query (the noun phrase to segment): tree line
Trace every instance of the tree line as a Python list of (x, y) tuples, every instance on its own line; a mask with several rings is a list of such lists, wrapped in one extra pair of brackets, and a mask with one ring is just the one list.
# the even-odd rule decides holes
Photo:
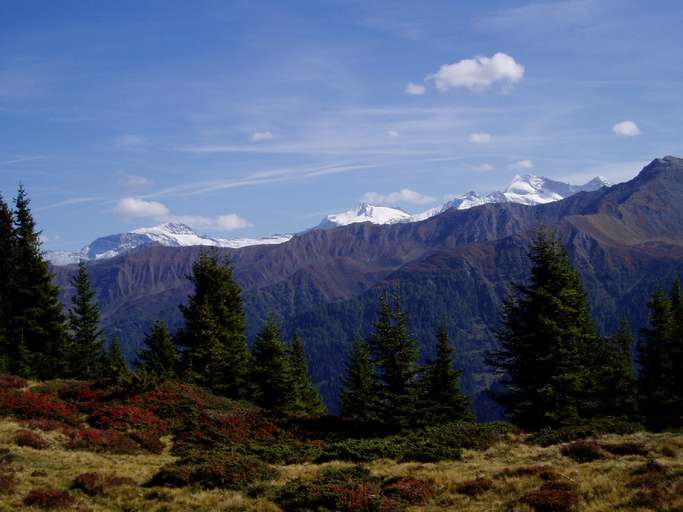
[[(496, 333), (500, 348), (489, 355), (489, 362), (501, 376), (501, 388), (494, 393), (510, 420), (528, 430), (576, 424), (593, 418), (614, 417), (645, 421), (651, 428), (681, 427), (683, 415), (683, 300), (678, 280), (668, 293), (656, 291), (649, 302), (650, 324), (642, 330), (635, 355), (632, 337), (626, 322), (612, 336), (598, 336), (579, 273), (571, 266), (568, 255), (555, 238), (540, 230), (530, 248), (531, 276), (527, 284), (515, 284), (501, 309), (501, 324)], [(303, 340), (284, 341), (274, 316), (264, 322), (251, 347), (247, 343), (244, 306), (229, 262), (213, 250), (199, 254), (189, 277), (195, 290), (180, 308), (184, 323), (174, 335), (158, 320), (147, 335), (138, 358), (135, 378), (178, 379), (199, 385), (225, 397), (250, 400), (277, 412), (298, 415), (319, 415), (327, 412), (318, 392), (310, 382)], [(65, 315), (40, 247), (40, 234), (36, 229), (26, 191), (20, 186), (12, 208), (0, 197), (0, 371), (33, 378), (115, 379), (124, 383), (133, 378), (115, 337), (106, 344), (100, 325), (100, 313), (85, 266), (82, 262), (72, 282), (74, 289), (71, 306)], [(342, 414), (353, 421), (407, 428), (451, 421), (473, 421), (470, 403), (459, 387), (460, 372), (455, 369), (453, 349), (443, 322), (436, 332), (436, 357), (422, 365), (398, 293), (381, 296), (377, 320), (370, 336), (353, 344), (341, 394)]]

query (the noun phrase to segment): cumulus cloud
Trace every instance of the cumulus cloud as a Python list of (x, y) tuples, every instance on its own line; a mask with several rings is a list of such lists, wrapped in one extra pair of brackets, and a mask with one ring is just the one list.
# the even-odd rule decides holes
[(191, 215), (183, 216), (173, 216), (173, 220), (186, 224), (197, 229), (207, 229), (212, 230), (227, 231), (244, 228), (252, 226), (250, 222), (236, 214), (232, 213), (214, 217), (198, 216)]
[(454, 88), (462, 87), (474, 90), (481, 90), (489, 88), (496, 82), (505, 82), (512, 84), (520, 81), (524, 77), (525, 68), (509, 55), (499, 52), (490, 57), (476, 57), (472, 59), (464, 59), (452, 64), (442, 65), (437, 72), (427, 77), (433, 81), (438, 90), (444, 91)]
[(407, 203), (420, 205), (434, 202), (435, 198), (430, 196), (424, 195), (409, 189), (403, 189), (399, 191), (386, 194), (381, 194), (374, 192), (369, 192), (364, 194), (362, 200), (366, 202), (378, 204), (388, 204)]
[(410, 95), (424, 95), (426, 91), (426, 87), (424, 85), (416, 84), (411, 82), (406, 85), (405, 89), (405, 93), (409, 94)]
[(471, 143), (480, 144), (487, 144), (491, 142), (492, 138), (491, 134), (487, 133), (473, 133), (469, 135), (468, 139)]
[(273, 139), (273, 134), (269, 131), (266, 131), (262, 132), (254, 132), (251, 136), (251, 141), (256, 142), (262, 141), (269, 140)]
[(388, 130), (387, 133), (388, 136), (393, 137), (399, 137), (400, 135), (400, 133), (398, 131), (394, 130)]
[(148, 201), (132, 197), (128, 197), (120, 200), (114, 209), (114, 212), (120, 215), (128, 217), (160, 217), (170, 214), (169, 209), (162, 203), (154, 201)]
[(516, 162), (509, 164), (508, 167), (509, 169), (517, 171), (521, 171), (530, 170), (534, 168), (534, 163), (530, 160), (526, 159), (524, 160), (520, 160)]
[(612, 131), (616, 134), (620, 136), (632, 137), (640, 135), (640, 130), (636, 123), (630, 120), (626, 120), (615, 124), (612, 128)]

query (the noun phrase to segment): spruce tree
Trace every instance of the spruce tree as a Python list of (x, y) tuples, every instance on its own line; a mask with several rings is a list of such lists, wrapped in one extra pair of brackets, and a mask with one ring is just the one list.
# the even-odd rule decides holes
[(655, 429), (670, 427), (676, 428), (683, 425), (683, 390), (680, 386), (681, 380), (680, 352), (683, 346), (683, 340), (680, 335), (681, 327), (678, 322), (680, 303), (680, 286), (676, 281), (668, 298), (664, 292), (658, 291), (654, 292), (648, 306), (650, 310), (649, 326), (642, 329), (639, 347), (639, 357), (640, 369), (638, 381), (641, 409), (649, 426)]
[(170, 334), (166, 323), (162, 321), (156, 321), (144, 341), (145, 348), (139, 353), (139, 369), (149, 373), (161, 380), (177, 378), (177, 370), (180, 362), (176, 347)]
[(322, 400), (319, 392), (310, 381), (308, 374), (308, 367), (304, 344), (300, 337), (295, 336), (289, 349), (290, 365), (292, 372), (293, 383), (295, 395), (295, 402), (292, 408), (292, 413), (297, 415), (310, 416), (320, 416), (326, 414), (327, 410)]
[(69, 366), (68, 370), (70, 377), (78, 379), (94, 379), (100, 374), (100, 366), (104, 353), (104, 344), (99, 323), (100, 319), (99, 305), (94, 299), (95, 295), (91, 287), (85, 263), (80, 261), (77, 274), (71, 282), (75, 289), (75, 293), (72, 299), (72, 306), (68, 315), (70, 336), (69, 359)]
[(377, 385), (370, 347), (364, 340), (356, 340), (353, 345), (343, 384), (343, 390), (341, 394), (341, 415), (359, 423), (373, 423), (379, 421), (379, 398), (377, 392)]
[(379, 319), (375, 326), (375, 330), (370, 340), (370, 344), (373, 354), (373, 360), (379, 381), (378, 389), (380, 401), (380, 417), (383, 422), (401, 427), (406, 427), (417, 421), (417, 405), (418, 391), (416, 378), (418, 373), (416, 341), (409, 335), (404, 315), (402, 311), (400, 295), (396, 293), (394, 297), (394, 308), (392, 312), (387, 295), (381, 296)]
[(264, 324), (255, 339), (252, 351), (254, 364), (253, 375), (253, 382), (257, 388), (256, 397), (256, 403), (265, 408), (280, 413), (287, 413), (291, 411), (296, 401), (294, 378), (287, 347), (281, 339), (278, 326), (273, 317), (269, 317)]
[(556, 239), (539, 230), (529, 252), (532, 268), (529, 285), (514, 285), (514, 292), (502, 307), (501, 326), (497, 333), (501, 348), (489, 356), (489, 361), (502, 375), (506, 392), (496, 396), (513, 422), (524, 428), (532, 430), (575, 423), (582, 418), (594, 417), (599, 409), (595, 366), (600, 363), (594, 359), (600, 345), (591, 316), (587, 299), (578, 272), (572, 268), (566, 251), (560, 247)]
[(63, 309), (58, 299), (58, 290), (53, 284), (47, 263), (42, 259), (39, 236), (30, 208), (30, 202), (24, 189), (21, 185), (15, 200), (15, 237), (12, 277), (8, 293), (12, 300), (12, 314), (8, 318), (7, 335), (12, 343), (17, 343), (25, 353), (24, 362), (19, 366), (10, 367), (10, 371), (21, 375), (46, 379), (67, 375), (68, 347)]
[(114, 335), (111, 340), (110, 345), (103, 358), (102, 367), (102, 378), (124, 385), (130, 382), (132, 375), (122, 352), (120, 342), (118, 336)]
[(596, 359), (601, 364), (597, 367), (598, 372), (595, 377), (600, 393), (599, 401), (601, 415), (614, 417), (635, 418), (637, 413), (637, 389), (635, 375), (633, 370), (631, 352), (633, 343), (631, 334), (627, 321), (622, 321), (617, 331), (614, 335), (604, 339), (600, 352), (595, 355)]
[(250, 363), (250, 356), (245, 335), (245, 321), (239, 286), (234, 282), (231, 268), (228, 262), (220, 258), (216, 250), (201, 253), (192, 268), (192, 274), (189, 278), (195, 286), (194, 294), (189, 297), (188, 304), (180, 308), (185, 321), (185, 326), (178, 334), (179, 345), (182, 351), (185, 370), (190, 380), (198, 384), (207, 386), (218, 394), (234, 398), (243, 398), (249, 395), (248, 382)]
[(421, 421), (426, 424), (438, 424), (450, 421), (470, 421), (474, 419), (468, 398), (461, 392), (459, 384), (460, 372), (453, 367), (453, 349), (449, 341), (445, 324), (442, 322), (439, 327), (437, 335), (436, 358), (425, 366), (422, 384), (422, 400), (420, 401)]
[(12, 314), (12, 298), (10, 294), (12, 287), (11, 280), (13, 276), (13, 262), (15, 246), (15, 237), (13, 217), (13, 213), (0, 194), (0, 372), (5, 373), (9, 371), (13, 360), (16, 359), (16, 340), (11, 340), (9, 331), (10, 325), (9, 320)]

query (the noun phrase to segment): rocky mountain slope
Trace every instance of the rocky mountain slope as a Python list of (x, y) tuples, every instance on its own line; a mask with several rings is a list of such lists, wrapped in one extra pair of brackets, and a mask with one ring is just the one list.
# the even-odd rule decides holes
[[(619, 185), (576, 194), (567, 199), (534, 206), (510, 203), (494, 203), (463, 210), (453, 208), (420, 222), (377, 225), (362, 223), (326, 230), (316, 230), (294, 236), (288, 243), (220, 250), (231, 260), (247, 307), (249, 331), (252, 335), (269, 311), (280, 317), (288, 334), (299, 333), (308, 345), (313, 376), (328, 400), (333, 403), (344, 368), (347, 348), (355, 334), (369, 332), (375, 316), (379, 291), (400, 287), (411, 327), (429, 355), (438, 320), (445, 318), (451, 336), (457, 346), (457, 363), (464, 371), (464, 387), (474, 398), (481, 419), (496, 415), (484, 392), (495, 380), (484, 362), (485, 352), (494, 346), (492, 331), (496, 324), (498, 307), (513, 280), (524, 280), (529, 269), (525, 253), (535, 229), (544, 226), (557, 232), (583, 276), (600, 330), (607, 333), (614, 329), (621, 318), (627, 318), (636, 329), (644, 324), (648, 294), (656, 287), (668, 286), (674, 277), (683, 275), (683, 160), (671, 157), (654, 160), (635, 179)], [(118, 257), (91, 263), (89, 269), (103, 309), (103, 319), (108, 332), (119, 331), (131, 356), (135, 352), (144, 332), (156, 318), (162, 318), (178, 326), (178, 306), (191, 290), (186, 275), (201, 248), (152, 246), (136, 249)], [(57, 280), (64, 288), (64, 300), (69, 297), (68, 283), (74, 267), (56, 267)]]

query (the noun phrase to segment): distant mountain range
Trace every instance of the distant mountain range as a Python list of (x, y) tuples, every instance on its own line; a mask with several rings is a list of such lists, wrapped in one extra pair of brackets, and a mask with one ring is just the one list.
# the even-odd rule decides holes
[[(217, 249), (231, 260), (236, 280), (240, 283), (247, 315), (248, 335), (251, 339), (270, 313), (280, 319), (286, 337), (298, 334), (306, 344), (312, 378), (334, 410), (350, 344), (357, 335), (368, 335), (376, 318), (379, 293), (400, 288), (411, 333), (418, 339), (425, 358), (433, 355), (435, 329), (443, 319), (456, 349), (456, 364), (463, 372), (463, 388), (473, 399), (479, 419), (497, 418), (497, 411), (486, 392), (497, 379), (485, 363), (485, 354), (496, 347), (495, 332), (500, 304), (509, 291), (511, 282), (523, 282), (528, 278), (529, 264), (526, 252), (537, 228), (543, 226), (556, 232), (582, 276), (600, 333), (613, 333), (622, 318), (628, 320), (635, 334), (647, 321), (647, 300), (654, 289), (669, 287), (674, 278), (683, 276), (683, 159), (668, 157), (654, 160), (629, 182), (573, 194), (566, 199), (532, 206), (510, 202), (490, 203), (464, 209), (451, 208), (418, 222), (400, 222), (389, 224), (356, 223), (331, 229), (314, 229), (294, 236), (286, 243)], [(127, 355), (133, 361), (145, 334), (156, 319), (164, 319), (175, 330), (181, 321), (178, 305), (186, 301), (192, 285), (186, 278), (201, 248), (151, 245), (115, 257), (88, 262), (88, 270), (102, 308), (102, 324), (108, 334), (119, 334)], [(65, 304), (70, 304), (74, 266), (53, 267)]]
[[(484, 196), (472, 191), (464, 195), (453, 197), (442, 205), (417, 214), (411, 214), (399, 208), (362, 203), (355, 209), (340, 213), (327, 215), (314, 229), (330, 229), (356, 223), (369, 222), (382, 225), (398, 223), (417, 222), (430, 218), (451, 208), (466, 209), (484, 204), (509, 202), (530, 205), (542, 204), (563, 199), (582, 191), (592, 191), (611, 184), (605, 178), (597, 177), (582, 186), (576, 186), (542, 177), (530, 175), (517, 175), (509, 186), (502, 192), (493, 192)], [(45, 257), (51, 264), (59, 266), (72, 264), (82, 261), (102, 260), (115, 257), (136, 248), (156, 245), (169, 247), (208, 246), (231, 248), (235, 249), (255, 245), (263, 245), (284, 243), (292, 238), (293, 234), (280, 234), (262, 238), (219, 239), (198, 234), (187, 225), (175, 221), (154, 227), (137, 229), (130, 232), (111, 235), (99, 238), (78, 252), (56, 251), (47, 251)]]

